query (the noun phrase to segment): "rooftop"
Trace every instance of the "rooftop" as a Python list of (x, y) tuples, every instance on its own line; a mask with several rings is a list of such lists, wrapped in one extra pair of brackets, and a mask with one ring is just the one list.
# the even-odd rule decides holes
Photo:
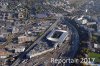
[(47, 39), (51, 41), (58, 42), (62, 43), (66, 38), (68, 36), (68, 32), (64, 30), (52, 30), (51, 32), (47, 37)]
[(0, 56), (3, 56), (11, 54), (10, 53), (6, 51), (2, 50), (0, 50)]

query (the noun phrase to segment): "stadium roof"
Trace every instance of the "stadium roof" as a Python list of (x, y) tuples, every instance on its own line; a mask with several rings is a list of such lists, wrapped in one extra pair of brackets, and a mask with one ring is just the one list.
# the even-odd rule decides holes
[(47, 37), (47, 39), (54, 42), (58, 42), (62, 43), (66, 38), (68, 36), (68, 32), (64, 30), (52, 30)]

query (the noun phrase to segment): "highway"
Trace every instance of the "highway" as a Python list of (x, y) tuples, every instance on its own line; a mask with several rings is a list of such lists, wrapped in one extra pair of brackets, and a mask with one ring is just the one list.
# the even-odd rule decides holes
[[(63, 21), (64, 21), (64, 22), (68, 27), (72, 33), (71, 34), (71, 41), (70, 46), (68, 43), (66, 51), (67, 52), (61, 51), (65, 53), (64, 54), (66, 54), (66, 56), (67, 57), (63, 57), (63, 54), (59, 54), (61, 55), (59, 57), (63, 59), (64, 58), (64, 59), (67, 58), (72, 58), (73, 59), (77, 52), (79, 47), (79, 41), (80, 43), (79, 39), (79, 35), (77, 29), (71, 24), (71, 20), (65, 18)], [(66, 63), (68, 64), (64, 64), (63, 66), (70, 66), (70, 63)], [(57, 66), (59, 66), (59, 64), (54, 65)], [(68, 48), (69, 48), (69, 49), (68, 50)]]
[(32, 50), (33, 47), (34, 49), (34, 47), (46, 34), (55, 27), (56, 27), (57, 23), (61, 20), (60, 19), (59, 17), (56, 22), (55, 20), (55, 23), (50, 26), (43, 35), (36, 40), (28, 49), (25, 49), (27, 50), (23, 52), (15, 61), (11, 66), (18, 66), (18, 64), (22, 62), (23, 58), (28, 52)]
[[(79, 45), (79, 41), (80, 43), (79, 39), (79, 35), (77, 30), (72, 24), (71, 26), (71, 22), (67, 22), (70, 20), (65, 19), (65, 21), (64, 21), (68, 27), (69, 27), (72, 32), (71, 47), (68, 53), (67, 52), (68, 55), (66, 56), (73, 59), (75, 55), (77, 52)], [(68, 66), (70, 66), (70, 63), (65, 64)]]
[[(79, 36), (78, 32), (74, 26), (70, 24), (71, 23), (66, 20), (68, 19), (65, 19), (65, 22), (68, 27), (69, 27), (72, 32), (72, 36), (71, 43), (72, 47), (71, 45), (71, 51), (74, 53), (69, 53), (69, 57), (73, 58), (78, 48), (79, 42)], [(73, 55), (70, 55), (71, 54)]]

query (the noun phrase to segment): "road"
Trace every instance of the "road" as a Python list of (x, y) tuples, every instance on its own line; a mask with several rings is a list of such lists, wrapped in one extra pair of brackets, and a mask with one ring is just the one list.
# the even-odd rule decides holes
[[(70, 20), (67, 21), (67, 19), (65, 19), (66, 26), (67, 24), (68, 26), (72, 32), (71, 47), (68, 53), (67, 52), (68, 55), (66, 56), (70, 58), (74, 58), (74, 57), (76, 54), (79, 47), (79, 41), (80, 43), (79, 39), (79, 35), (77, 30), (72, 24), (71, 26), (71, 22), (67, 22)], [(70, 66), (70, 63), (68, 63), (65, 65)]]
[[(77, 52), (79, 47), (79, 41), (80, 43), (79, 39), (79, 35), (77, 29), (72, 25), (70, 21), (72, 20), (67, 20), (65, 17), (64, 22), (68, 27), (72, 33), (71, 36), (71, 44), (66, 46), (68, 47), (67, 48), (65, 54), (64, 52), (65, 55), (65, 57), (63, 57), (63, 54), (62, 54), (58, 57), (63, 58), (65, 58), (63, 59), (68, 58), (72, 58), (73, 59)], [(68, 64), (64, 64), (63, 66), (70, 66), (70, 63), (66, 63)], [(54, 65), (57, 66), (59, 66), (59, 64)], [(63, 52), (65, 51), (61, 51)], [(68, 50), (68, 48), (69, 48), (69, 49)]]
[(25, 49), (27, 50), (23, 52), (15, 61), (11, 66), (18, 66), (18, 64), (22, 62), (23, 58), (28, 52), (32, 50), (32, 49), (44, 36), (51, 30), (55, 27), (56, 27), (57, 23), (61, 20), (60, 19), (59, 17), (56, 22), (49, 27), (49, 29), (47, 29), (45, 33), (40, 37), (27, 49)]

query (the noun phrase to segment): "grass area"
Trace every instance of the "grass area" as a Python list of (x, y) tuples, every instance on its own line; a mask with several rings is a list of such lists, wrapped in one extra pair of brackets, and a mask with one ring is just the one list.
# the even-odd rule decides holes
[(95, 52), (91, 52), (87, 55), (89, 55), (89, 58), (95, 58), (95, 62), (100, 62), (100, 54), (94, 53)]

